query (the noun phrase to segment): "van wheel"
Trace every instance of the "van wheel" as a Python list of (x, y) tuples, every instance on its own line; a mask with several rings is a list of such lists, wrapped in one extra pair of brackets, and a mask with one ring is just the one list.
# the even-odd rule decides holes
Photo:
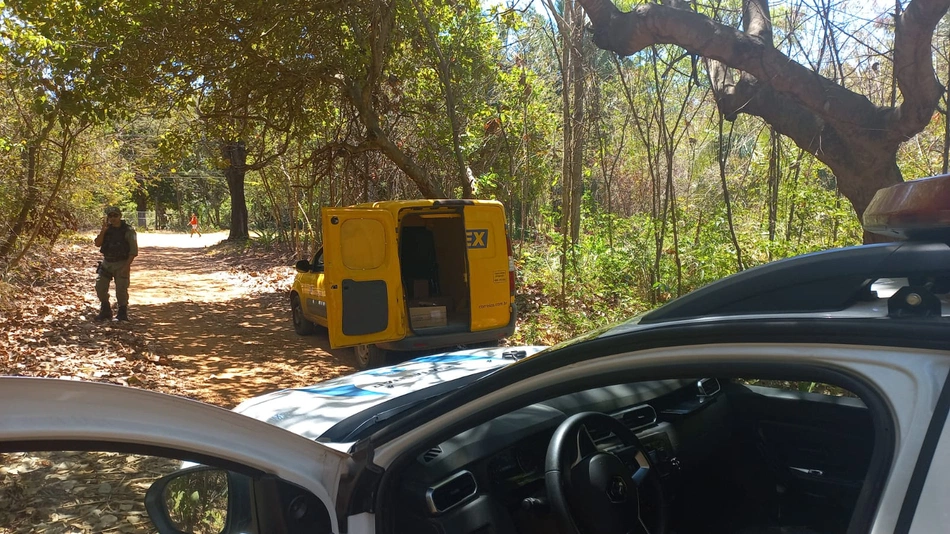
[(387, 362), (387, 351), (372, 344), (366, 345), (359, 345), (353, 348), (357, 359), (357, 365), (359, 369), (369, 369), (384, 366)]
[(295, 332), (299, 335), (304, 336), (313, 334), (315, 329), (315, 324), (306, 318), (303, 313), (301, 304), (298, 294), (291, 295), (292, 318)]

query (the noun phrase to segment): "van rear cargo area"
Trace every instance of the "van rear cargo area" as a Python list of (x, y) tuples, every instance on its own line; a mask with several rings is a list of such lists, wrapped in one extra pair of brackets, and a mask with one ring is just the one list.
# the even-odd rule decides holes
[(399, 252), (403, 287), (409, 312), (410, 328), (419, 335), (469, 331), (471, 327), (470, 305), (466, 253), (466, 237), (462, 213), (454, 209), (439, 208), (420, 210), (404, 215), (401, 219), (399, 235)]

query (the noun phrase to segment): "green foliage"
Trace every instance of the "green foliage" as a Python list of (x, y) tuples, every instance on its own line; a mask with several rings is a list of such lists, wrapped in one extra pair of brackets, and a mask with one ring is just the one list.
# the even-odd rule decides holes
[[(580, 242), (570, 253), (569, 282), (566, 295), (561, 295), (559, 254), (561, 233), (551, 230), (539, 241), (521, 243), (518, 259), (518, 308), (522, 318), (513, 342), (554, 344), (590, 330), (625, 320), (646, 311), (676, 296), (677, 276), (673, 243), (669, 237), (661, 244), (659, 261), (655, 254), (654, 231), (663, 222), (643, 212), (624, 218), (598, 210), (587, 199)], [(775, 239), (770, 241), (762, 215), (765, 210), (766, 196), (758, 187), (739, 191), (734, 200), (733, 209), (746, 268), (778, 259), (829, 248), (860, 244), (861, 230), (849, 205), (818, 179), (812, 168), (804, 170), (797, 182), (787, 181), (781, 185), (779, 212), (793, 216), (783, 218)], [(721, 199), (697, 197), (693, 203), (680, 202), (677, 219), (681, 227), (679, 257), (682, 267), (683, 291), (687, 292), (737, 272), (736, 252), (729, 235), (726, 211)], [(651, 283), (651, 273), (658, 260), (659, 276)]]
[(278, 233), (273, 227), (269, 227), (266, 225), (256, 225), (254, 240), (261, 246), (271, 247), (279, 242)]
[(169, 517), (179, 531), (197, 534), (220, 534), (224, 529), (227, 520), (228, 500), (228, 489), (227, 472), (219, 470), (204, 470), (185, 473), (171, 481), (165, 489), (164, 498)]
[[(674, 46), (660, 46), (621, 60), (585, 44), (588, 91), (582, 228), (579, 242), (568, 251), (566, 294), (561, 289), (560, 174), (563, 153), (559, 37), (547, 15), (469, 0), (446, 2), (427, 0), (359, 0), (338, 5), (303, 1), (237, 3), (223, 0), (88, 2), (14, 0), (0, 6), (0, 247), (9, 242), (9, 259), (35, 228), (40, 242), (54, 240), (63, 229), (96, 227), (105, 204), (165, 212), (173, 229), (185, 229), (189, 213), (197, 212), (204, 226), (228, 227), (231, 208), (221, 143), (240, 139), (248, 147), (245, 192), (249, 222), (263, 245), (291, 243), (299, 257), (309, 256), (320, 243), (321, 207), (420, 195), (407, 169), (420, 168), (448, 194), (462, 195), (457, 157), (474, 177), (474, 196), (504, 201), (520, 272), (521, 342), (551, 342), (636, 314), (740, 269), (771, 261), (797, 254), (860, 243), (861, 231), (850, 205), (839, 196), (835, 179), (815, 158), (782, 139), (776, 151), (764, 123), (741, 115), (719, 138), (717, 109), (701, 65), (693, 77), (694, 59)], [(909, 179), (942, 171), (946, 115), (942, 111), (922, 134), (902, 147), (898, 164)], [(840, 57), (847, 86), (865, 88), (874, 103), (889, 106), (890, 62), (866, 45), (866, 53)], [(775, 5), (776, 48), (799, 54), (816, 22), (801, 20), (801, 9)], [(738, 28), (741, 3), (735, 0), (719, 5), (696, 5), (697, 10)], [(938, 76), (946, 76), (948, 40), (935, 40)], [(728, 205), (719, 166), (720, 149), (726, 154), (724, 171)]]

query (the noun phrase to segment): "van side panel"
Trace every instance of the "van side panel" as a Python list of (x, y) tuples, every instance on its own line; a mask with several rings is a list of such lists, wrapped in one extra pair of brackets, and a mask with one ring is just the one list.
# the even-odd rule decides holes
[(511, 299), (508, 272), (507, 241), (504, 212), (502, 206), (495, 204), (479, 204), (464, 207), (465, 235), (467, 252), (471, 306), (471, 328), (473, 332), (501, 327), (507, 325), (511, 316)]

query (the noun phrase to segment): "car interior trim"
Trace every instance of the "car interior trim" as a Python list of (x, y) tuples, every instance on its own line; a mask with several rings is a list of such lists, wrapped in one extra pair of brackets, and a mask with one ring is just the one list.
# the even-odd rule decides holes
[[(462, 470), (428, 488), (425, 495), (430, 512), (434, 514), (441, 514), (465, 502), (478, 493), (478, 485), (473, 474), (467, 470)], [(443, 492), (449, 493), (445, 497), (441, 496)], [(455, 499), (445, 503), (446, 498)]]
[(904, 534), (909, 532), (912, 525), (918, 502), (922, 493), (936, 449), (950, 410), (950, 374), (949, 372), (935, 406), (934, 412), (923, 441), (917, 461), (915, 465), (894, 531), (895, 534)]

